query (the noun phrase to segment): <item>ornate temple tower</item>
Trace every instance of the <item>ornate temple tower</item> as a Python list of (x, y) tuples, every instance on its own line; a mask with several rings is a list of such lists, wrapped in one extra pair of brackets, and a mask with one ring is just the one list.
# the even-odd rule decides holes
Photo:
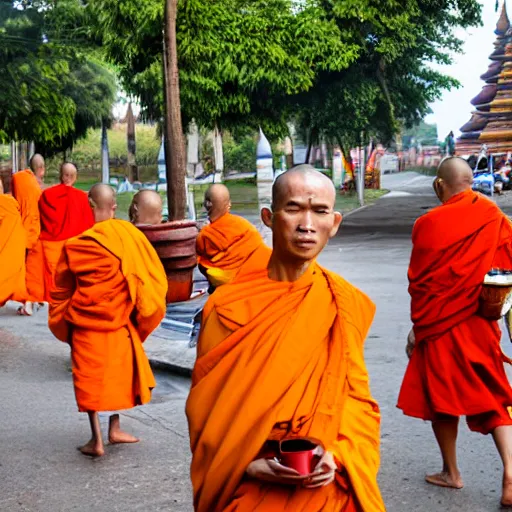
[(495, 32), (497, 38), (494, 44), (495, 48), (490, 57), (491, 62), (487, 71), (481, 77), (485, 84), (481, 91), (471, 102), (476, 109), (471, 118), (461, 129), (461, 135), (456, 142), (456, 154), (461, 156), (473, 154), (478, 154), (483, 144), (487, 144), (488, 154), (504, 153), (512, 151), (512, 30), (506, 7), (505, 1)]

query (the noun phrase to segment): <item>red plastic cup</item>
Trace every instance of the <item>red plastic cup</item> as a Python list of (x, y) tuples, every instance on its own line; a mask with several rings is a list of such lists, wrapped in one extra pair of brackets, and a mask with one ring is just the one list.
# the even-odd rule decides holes
[(301, 475), (308, 475), (312, 473), (315, 468), (318, 459), (317, 452), (318, 445), (313, 442), (306, 439), (290, 439), (281, 441), (280, 446), (280, 460), (283, 465), (296, 470)]

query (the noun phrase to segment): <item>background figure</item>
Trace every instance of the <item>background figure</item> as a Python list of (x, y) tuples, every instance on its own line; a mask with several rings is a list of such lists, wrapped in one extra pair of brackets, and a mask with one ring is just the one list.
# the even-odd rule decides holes
[(158, 192), (151, 190), (141, 190), (134, 195), (129, 210), (129, 214), (130, 222), (136, 225), (154, 225), (162, 223), (163, 215), (163, 205), (162, 198)]
[(443, 463), (441, 472), (426, 476), (427, 482), (439, 486), (460, 489), (463, 485), (457, 462), (456, 445), (459, 417), (466, 416), (470, 430), (486, 434), (492, 434), (504, 464), (502, 504), (512, 507), (512, 392), (503, 365), (503, 355), (500, 349), (501, 332), (496, 321), (485, 318), (478, 313), (479, 301), (485, 276), (493, 268), (512, 270), (512, 226), (509, 220), (492, 201), (471, 190), (473, 175), (471, 168), (463, 159), (454, 157), (442, 161), (434, 185), (437, 196), (443, 204), (417, 220), (412, 235), (413, 248), (409, 269), (409, 275), (413, 331), (409, 337), (408, 351), (411, 356), (400, 391), (398, 406), (407, 415), (431, 421), (435, 436), (440, 448)]
[[(142, 344), (164, 317), (166, 306), (167, 279), (160, 260), (143, 233), (128, 222), (114, 219), (116, 204), (114, 191), (108, 185), (98, 184), (91, 189), (89, 196), (96, 224), (84, 235), (70, 239), (65, 243), (57, 269), (54, 289), (51, 294), (49, 327), (57, 338), (70, 344), (73, 364), (73, 380), (79, 412), (88, 412), (92, 433), (91, 440), (79, 449), (86, 455), (103, 456), (104, 448), (98, 412), (122, 410), (149, 402), (155, 381)], [(134, 443), (139, 439), (120, 430), (119, 414), (109, 417), (109, 443)]]

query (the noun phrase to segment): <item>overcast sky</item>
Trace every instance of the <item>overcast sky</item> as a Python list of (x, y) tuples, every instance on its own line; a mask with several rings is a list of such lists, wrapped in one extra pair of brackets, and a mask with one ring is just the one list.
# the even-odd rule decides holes
[[(490, 62), (488, 57), (494, 50), (493, 44), (496, 37), (494, 33), (503, 2), (500, 0), (500, 11), (495, 12), (495, 0), (480, 0), (483, 6), (483, 26), (466, 31), (462, 30), (456, 34), (465, 41), (464, 48), (464, 54), (456, 55), (452, 65), (441, 68), (445, 73), (458, 79), (462, 83), (462, 88), (443, 93), (443, 97), (432, 105), (433, 114), (427, 116), (426, 121), (437, 123), (439, 139), (443, 140), (452, 129), (457, 137), (459, 130), (469, 119), (473, 108), (470, 102), (480, 91), (485, 83), (479, 78), (487, 69)], [(512, 18), (512, 0), (507, 0), (508, 13)]]

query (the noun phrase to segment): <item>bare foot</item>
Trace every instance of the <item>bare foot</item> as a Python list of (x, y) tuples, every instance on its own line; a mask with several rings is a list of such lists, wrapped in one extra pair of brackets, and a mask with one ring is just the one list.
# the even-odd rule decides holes
[(139, 442), (139, 438), (120, 430), (112, 432), (109, 433), (109, 440), (110, 444), (131, 443), (135, 443)]
[(507, 508), (512, 508), (512, 480), (503, 478), (502, 496), (501, 501), (501, 506)]
[(109, 441), (111, 444), (130, 443), (135, 443), (139, 442), (139, 439), (125, 432), (120, 429), (120, 418), (118, 414), (115, 414), (110, 417), (109, 422)]
[(78, 449), (82, 454), (93, 457), (100, 457), (104, 455), (104, 450), (103, 443), (92, 438), (88, 443), (81, 447), (78, 447)]
[(462, 489), (464, 485), (460, 476), (452, 477), (449, 473), (445, 472), (429, 475), (425, 477), (426, 482), (434, 485), (447, 488)]

